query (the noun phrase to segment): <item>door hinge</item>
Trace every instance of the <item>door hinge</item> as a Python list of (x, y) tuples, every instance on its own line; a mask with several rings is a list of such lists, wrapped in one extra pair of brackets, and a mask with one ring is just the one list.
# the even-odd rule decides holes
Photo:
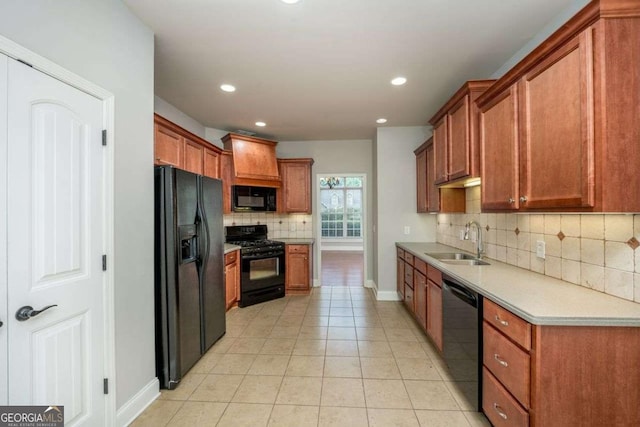
[(103, 390), (104, 394), (108, 394), (109, 393), (108, 384), (108, 378), (104, 378), (103, 381)]
[(102, 130), (102, 145), (105, 146), (107, 145), (107, 130), (105, 129), (106, 130)]
[(107, 256), (106, 254), (102, 256), (102, 270), (105, 271), (107, 270)]

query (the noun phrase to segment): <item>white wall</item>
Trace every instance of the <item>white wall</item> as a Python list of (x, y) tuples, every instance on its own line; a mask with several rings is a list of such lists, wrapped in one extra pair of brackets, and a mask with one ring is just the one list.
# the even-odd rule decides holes
[(493, 79), (498, 79), (502, 76), (540, 44), (561, 26), (565, 24), (569, 19), (590, 2), (590, 0), (574, 0), (571, 5), (558, 15), (555, 17), (544, 27), (528, 42), (520, 49), (504, 64), (489, 78)]
[[(375, 279), (378, 291), (378, 299), (397, 299), (396, 288), (396, 242), (427, 241), (432, 242), (436, 241), (436, 215), (417, 214), (416, 161), (413, 151), (432, 135), (429, 127), (378, 127), (375, 146), (377, 163), (376, 174), (376, 204), (375, 209), (377, 213), (377, 252), (375, 262), (378, 270)], [(410, 234), (404, 235), (404, 226), (410, 227)]]
[(194, 134), (202, 138), (205, 138), (206, 130), (204, 126), (194, 119), (187, 115), (177, 108), (163, 99), (157, 96), (154, 96), (154, 112)]
[(153, 34), (128, 9), (122, 2), (113, 0), (74, 0), (56, 1), (34, 0), (3, 0), (0, 16), (0, 34), (115, 94), (115, 263), (116, 357), (117, 381), (115, 387), (117, 407), (121, 406), (155, 379), (153, 284), (153, 122)]
[[(365, 215), (366, 227), (365, 233), (367, 237), (367, 268), (365, 280), (373, 279), (373, 244), (372, 231), (373, 219), (372, 215), (374, 207), (371, 192), (373, 185), (372, 140), (341, 140), (337, 141), (310, 141), (280, 142), (277, 146), (277, 158), (302, 158), (309, 157), (314, 159), (314, 164), (312, 168), (312, 201), (314, 218), (317, 217), (317, 175), (348, 173), (361, 174), (365, 175), (367, 180), (367, 199)], [(314, 250), (314, 279), (318, 278), (317, 265), (318, 253)]]

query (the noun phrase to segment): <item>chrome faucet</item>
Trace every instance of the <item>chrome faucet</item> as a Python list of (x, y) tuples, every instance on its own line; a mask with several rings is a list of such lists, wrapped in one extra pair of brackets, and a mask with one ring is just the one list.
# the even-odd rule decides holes
[(477, 246), (477, 258), (480, 260), (484, 251), (483, 247), (481, 227), (479, 223), (475, 221), (471, 221), (465, 224), (465, 228), (464, 239), (468, 241), (470, 237), (469, 234), (471, 225), (475, 225), (477, 230), (477, 240), (476, 238)]

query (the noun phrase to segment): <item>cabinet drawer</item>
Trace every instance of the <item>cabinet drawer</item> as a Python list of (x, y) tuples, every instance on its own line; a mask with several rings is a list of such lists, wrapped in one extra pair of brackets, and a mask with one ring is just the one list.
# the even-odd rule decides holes
[(308, 253), (309, 251), (309, 246), (307, 245), (286, 245), (286, 249), (288, 253)]
[(407, 306), (411, 311), (412, 312), (414, 312), (414, 290), (405, 283), (405, 292), (404, 301)]
[(531, 325), (524, 320), (498, 305), (487, 299), (484, 299), (484, 319), (517, 344), (527, 350), (531, 350)]
[(404, 257), (405, 261), (411, 265), (412, 266), (413, 266), (414, 260), (414, 256), (410, 253), (406, 251), (405, 250)]
[(405, 284), (412, 288), (413, 290), (413, 281), (414, 269), (409, 265), (405, 265)]
[(437, 285), (441, 287), (442, 285), (442, 274), (439, 270), (432, 266), (428, 264), (427, 265), (427, 275), (428, 279), (429, 279)]
[(423, 261), (417, 258), (414, 258), (414, 268), (420, 272), (425, 276), (427, 275), (427, 264)]
[(494, 427), (521, 427), (529, 426), (529, 413), (524, 409), (510, 396), (508, 392), (499, 382), (487, 369), (483, 367), (482, 400), (483, 411)]
[(511, 393), (524, 407), (528, 408), (530, 403), (530, 355), (521, 349), (510, 341), (486, 322), (483, 323), (483, 363), (491, 372)]
[(403, 249), (397, 248), (397, 256), (400, 258), (404, 259), (404, 255), (405, 253)]
[(228, 265), (233, 263), (237, 260), (238, 254), (238, 250), (236, 250), (229, 253), (225, 254), (225, 265)]

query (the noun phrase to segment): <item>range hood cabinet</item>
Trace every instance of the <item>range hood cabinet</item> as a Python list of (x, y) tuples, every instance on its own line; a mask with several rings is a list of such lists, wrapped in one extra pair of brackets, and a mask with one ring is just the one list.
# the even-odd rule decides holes
[(280, 187), (281, 183), (276, 156), (276, 143), (278, 142), (234, 133), (230, 133), (222, 138), (225, 150), (232, 150), (233, 162), (233, 176), (235, 185), (247, 185), (269, 187)]

